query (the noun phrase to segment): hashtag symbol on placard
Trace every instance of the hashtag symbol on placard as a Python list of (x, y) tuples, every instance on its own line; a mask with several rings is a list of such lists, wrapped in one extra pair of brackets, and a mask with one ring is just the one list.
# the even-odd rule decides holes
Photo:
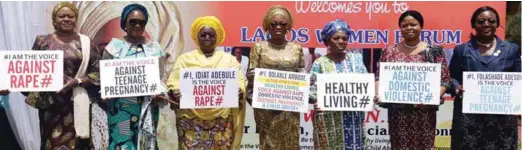
[(4, 58), (5, 59), (9, 59), (9, 55), (5, 55)]
[(514, 112), (514, 113), (518, 113), (520, 111), (520, 107), (522, 106), (518, 105), (516, 107), (515, 105)]
[(150, 92), (155, 92), (157, 87), (158, 86), (154, 83), (155, 84), (152, 84), (150, 88)]
[(223, 101), (223, 97), (222, 96), (218, 96), (218, 99), (217, 97), (215, 104), (217, 105), (215, 106), (220, 106), (220, 105)]
[(427, 102), (431, 101), (432, 97), (433, 99), (433, 95), (430, 91), (430, 93), (427, 93), (426, 97), (425, 95), (425, 101)]
[(473, 75), (472, 74), (468, 74), (467, 77), (467, 79), (472, 79)]
[(369, 96), (363, 96), (360, 100), (359, 104), (360, 108), (365, 108), (369, 102), (370, 101)]
[(183, 76), (184, 79), (187, 79), (189, 77), (189, 73), (187, 72), (185, 72)]
[(389, 66), (385, 66), (384, 69), (387, 70), (389, 69)]
[(48, 75), (44, 76), (44, 77), (41, 82), (41, 87), (45, 88), (49, 86), (52, 82), (52, 78), (51, 75)]

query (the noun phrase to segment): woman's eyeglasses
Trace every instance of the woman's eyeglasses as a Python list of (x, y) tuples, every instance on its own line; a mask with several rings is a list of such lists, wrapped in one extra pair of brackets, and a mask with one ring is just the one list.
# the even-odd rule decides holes
[(496, 24), (497, 22), (497, 20), (495, 19), (489, 19), (485, 20), (477, 20), (477, 23), (481, 25), (482, 25), (486, 24), (486, 22), (489, 24)]
[(276, 26), (286, 27), (288, 23), (282, 22), (271, 22), (271, 26), (274, 28), (278, 27)]
[(144, 27), (145, 26), (147, 22), (145, 20), (137, 19), (130, 19), (129, 22), (130, 25), (133, 26), (140, 25), (140, 27)]

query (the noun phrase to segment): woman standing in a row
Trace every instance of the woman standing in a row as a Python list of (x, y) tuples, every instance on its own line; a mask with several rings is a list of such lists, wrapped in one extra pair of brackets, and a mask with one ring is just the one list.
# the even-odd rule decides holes
[[(423, 25), (422, 15), (415, 11), (407, 11), (398, 19), (404, 41), (397, 45), (383, 50), (381, 55), (380, 62), (419, 62), (442, 63), (441, 97), (447, 88), (452, 94), (457, 96), (454, 104), (451, 149), (504, 149), (515, 150), (518, 144), (517, 115), (462, 114), (463, 72), (468, 71), (495, 72), (521, 72), (521, 56), (520, 47), (514, 44), (503, 41), (494, 34), (499, 25), (499, 16), (495, 9), (485, 6), (476, 10), (471, 17), (471, 25), (477, 34), (473, 35), (470, 41), (455, 48), (448, 71), (444, 54), (440, 47), (436, 47), (420, 41), (419, 34)], [(384, 104), (388, 111), (391, 145), (392, 149), (416, 148), (431, 149), (434, 143), (437, 106), (431, 106), (396, 104)], [(449, 73), (453, 81), (451, 87)]]
[[(410, 10), (405, 12), (399, 17), (398, 24), (400, 28), (403, 41), (395, 45), (383, 49), (380, 57), (379, 62), (397, 62), (420, 63), (441, 63), (441, 89), (440, 93), (441, 101), (441, 105), (443, 102), (442, 96), (450, 87), (450, 77), (447, 63), (444, 51), (441, 46), (435, 46), (420, 40), (421, 31), (424, 26), (424, 20), (422, 16), (418, 11)], [(388, 109), (388, 118), (391, 146), (392, 149), (431, 149), (434, 145), (436, 126), (436, 114), (438, 106), (427, 105), (397, 104), (381, 104), (381, 106)], [(379, 64), (376, 74), (376, 86), (377, 92), (379, 85)]]
[[(160, 94), (153, 96), (128, 97), (124, 98), (114, 98), (108, 100), (108, 116), (109, 150), (128, 149), (156, 149), (156, 129), (158, 118), (158, 107), (152, 101), (156, 99), (165, 99)], [(156, 57), (163, 58), (165, 54), (159, 43), (148, 38), (143, 35), (148, 19), (148, 11), (144, 6), (137, 4), (131, 4), (124, 7), (121, 17), (120, 26), (128, 35), (121, 37), (113, 38), (109, 44), (105, 48), (103, 55), (103, 60), (112, 59), (140, 58), (147, 57)], [(160, 78), (166, 78), (163, 61), (160, 61)]]
[[(69, 2), (62, 2), (54, 7), (52, 15), (53, 25), (56, 31), (47, 35), (38, 36), (33, 46), (32, 50), (63, 50), (64, 54), (64, 85), (62, 89), (56, 92), (34, 92), (22, 93), (27, 96), (26, 103), (35, 108), (39, 109), (40, 128), (41, 140), (41, 148), (46, 150), (55, 149), (88, 149), (91, 144), (85, 139), (89, 137), (89, 131), (78, 133), (79, 126), (75, 116), (79, 115), (88, 118), (89, 111), (83, 112), (85, 116), (78, 114), (74, 114), (74, 101), (87, 100), (85, 101), (100, 99), (98, 92), (99, 88), (98, 79), (99, 65), (100, 53), (95, 47), (91, 45), (90, 40), (87, 36), (80, 34), (74, 31), (76, 25), (78, 14), (77, 8)], [(84, 98), (80, 92), (86, 90), (89, 96)], [(89, 124), (80, 124), (82, 129), (88, 128)]]
[[(344, 73), (367, 73), (367, 70), (363, 62), (363, 56), (359, 53), (347, 52), (347, 45), (351, 32), (348, 24), (342, 20), (336, 18), (336, 20), (329, 22), (323, 29), (321, 33), (322, 41), (328, 48), (329, 53), (328, 54), (317, 59), (313, 62), (310, 74), (311, 76), (310, 98), (315, 102), (317, 101), (317, 86), (315, 82), (317, 74)], [(340, 111), (322, 112), (315, 108), (313, 125), (314, 129), (314, 149), (320, 150), (337, 149), (342, 149), (359, 150), (364, 148), (364, 122), (364, 112), (360, 111)]]
[(237, 69), (239, 89), (239, 108), (221, 108), (199, 109), (183, 109), (175, 108), (178, 134), (179, 138), (180, 148), (184, 150), (203, 149), (222, 149), (224, 150), (239, 149), (243, 133), (243, 129), (246, 103), (244, 95), (246, 85), (246, 81), (242, 75), (241, 66), (238, 62), (235, 57), (222, 51), (216, 51), (216, 47), (224, 42), (226, 34), (224, 27), (216, 17), (212, 16), (204, 16), (196, 19), (191, 27), (191, 37), (198, 46), (196, 50), (191, 51), (181, 55), (177, 60), (168, 81), (168, 88), (172, 96), (177, 104), (182, 96), (180, 92), (180, 74), (182, 69), (193, 68), (233, 68)]
[[(269, 39), (255, 44), (251, 50), (249, 71), (247, 75), (249, 92), (250, 95), (253, 87), (255, 68), (262, 68), (295, 72), (304, 72), (304, 59), (302, 49), (300, 45), (286, 40), (285, 35), (292, 29), (293, 21), (292, 17), (288, 9), (283, 6), (277, 5), (270, 8), (266, 13), (263, 19), (263, 29), (270, 35)], [(299, 149), (300, 114), (297, 112), (282, 111), (262, 109), (254, 109), (254, 113), (257, 127), (259, 129), (260, 149), (265, 150), (295, 150)]]
[(516, 150), (518, 142), (518, 116), (514, 115), (469, 114), (462, 113), (463, 90), (463, 72), (468, 71), (491, 72), (521, 72), (521, 54), (520, 47), (512, 43), (501, 40), (496, 34), (496, 30), (500, 25), (500, 18), (496, 10), (491, 7), (485, 6), (477, 9), (473, 14), (470, 21), (471, 27), (475, 29), (476, 34), (471, 36), (471, 40), (466, 43), (457, 46), (454, 50), (450, 65), (451, 75), (453, 79), (454, 95), (456, 96), (454, 102), (453, 118), (451, 142), (451, 148), (456, 150), (465, 149), (491, 149)]

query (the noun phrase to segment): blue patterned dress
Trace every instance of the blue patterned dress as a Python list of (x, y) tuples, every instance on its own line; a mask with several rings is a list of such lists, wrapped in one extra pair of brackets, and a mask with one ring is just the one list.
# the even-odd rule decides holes
[[(112, 150), (125, 149), (130, 150), (147, 149), (157, 149), (156, 144), (156, 128), (159, 115), (157, 106), (151, 104), (151, 96), (143, 96), (141, 97), (132, 97), (118, 98), (109, 100), (108, 107), (109, 143), (109, 149)], [(165, 54), (159, 44), (155, 42), (143, 45), (143, 49), (138, 48), (125, 41), (117, 39), (113, 39), (107, 46), (102, 59), (113, 59), (136, 58), (148, 57), (152, 56), (161, 57), (165, 55)], [(159, 75), (164, 77), (164, 71)], [(160, 71), (161, 70), (162, 65), (160, 63)]]
[[(358, 150), (363, 149), (364, 141), (363, 123), (364, 119), (364, 112), (338, 111), (330, 111), (324, 112), (314, 113), (314, 149), (329, 150)], [(367, 70), (363, 62), (362, 53), (351, 52), (346, 55), (346, 59), (341, 62), (335, 62), (326, 56), (323, 56), (317, 59), (313, 64), (310, 73), (314, 79), (317, 74), (330, 73), (367, 73)], [(313, 83), (310, 90), (311, 95), (309, 96), (313, 99), (316, 99), (317, 88), (315, 83)]]

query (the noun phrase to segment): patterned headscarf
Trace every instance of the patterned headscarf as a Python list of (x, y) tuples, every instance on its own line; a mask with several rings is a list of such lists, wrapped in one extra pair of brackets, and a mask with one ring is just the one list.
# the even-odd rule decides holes
[(216, 45), (219, 45), (223, 43), (225, 39), (226, 35), (225, 30), (222, 24), (219, 19), (213, 16), (203, 16), (205, 17), (200, 17), (195, 20), (191, 27), (191, 36), (195, 43), (198, 44), (198, 35), (201, 29), (205, 27), (206, 26), (208, 26), (214, 29), (216, 33)]
[(53, 24), (56, 18), (57, 13), (60, 9), (65, 7), (69, 8), (75, 13), (75, 17), (78, 18), (78, 10), (76, 6), (69, 2), (62, 2), (58, 4), (54, 7), (52, 15), (52, 18)]
[(277, 5), (273, 6), (268, 10), (263, 18), (263, 28), (266, 32), (267, 31), (270, 29), (272, 18), (277, 15), (281, 15), (284, 17), (288, 20), (288, 29), (291, 29), (293, 25), (293, 19), (289, 10), (285, 7), (281, 5)]
[(121, 16), (120, 25), (123, 30), (126, 30), (126, 26), (127, 20), (128, 15), (135, 10), (139, 10), (140, 11), (144, 14), (145, 18), (145, 21), (148, 22), (148, 13), (147, 9), (143, 6), (139, 4), (131, 4), (129, 5), (128, 5), (124, 8)]
[(335, 33), (339, 31), (344, 31), (349, 37), (350, 35), (350, 28), (348, 24), (344, 21), (340, 19), (336, 19), (336, 20), (330, 22), (326, 25), (325, 26), (321, 32), (321, 35), (323, 43), (327, 46), (328, 46), (328, 41)]

